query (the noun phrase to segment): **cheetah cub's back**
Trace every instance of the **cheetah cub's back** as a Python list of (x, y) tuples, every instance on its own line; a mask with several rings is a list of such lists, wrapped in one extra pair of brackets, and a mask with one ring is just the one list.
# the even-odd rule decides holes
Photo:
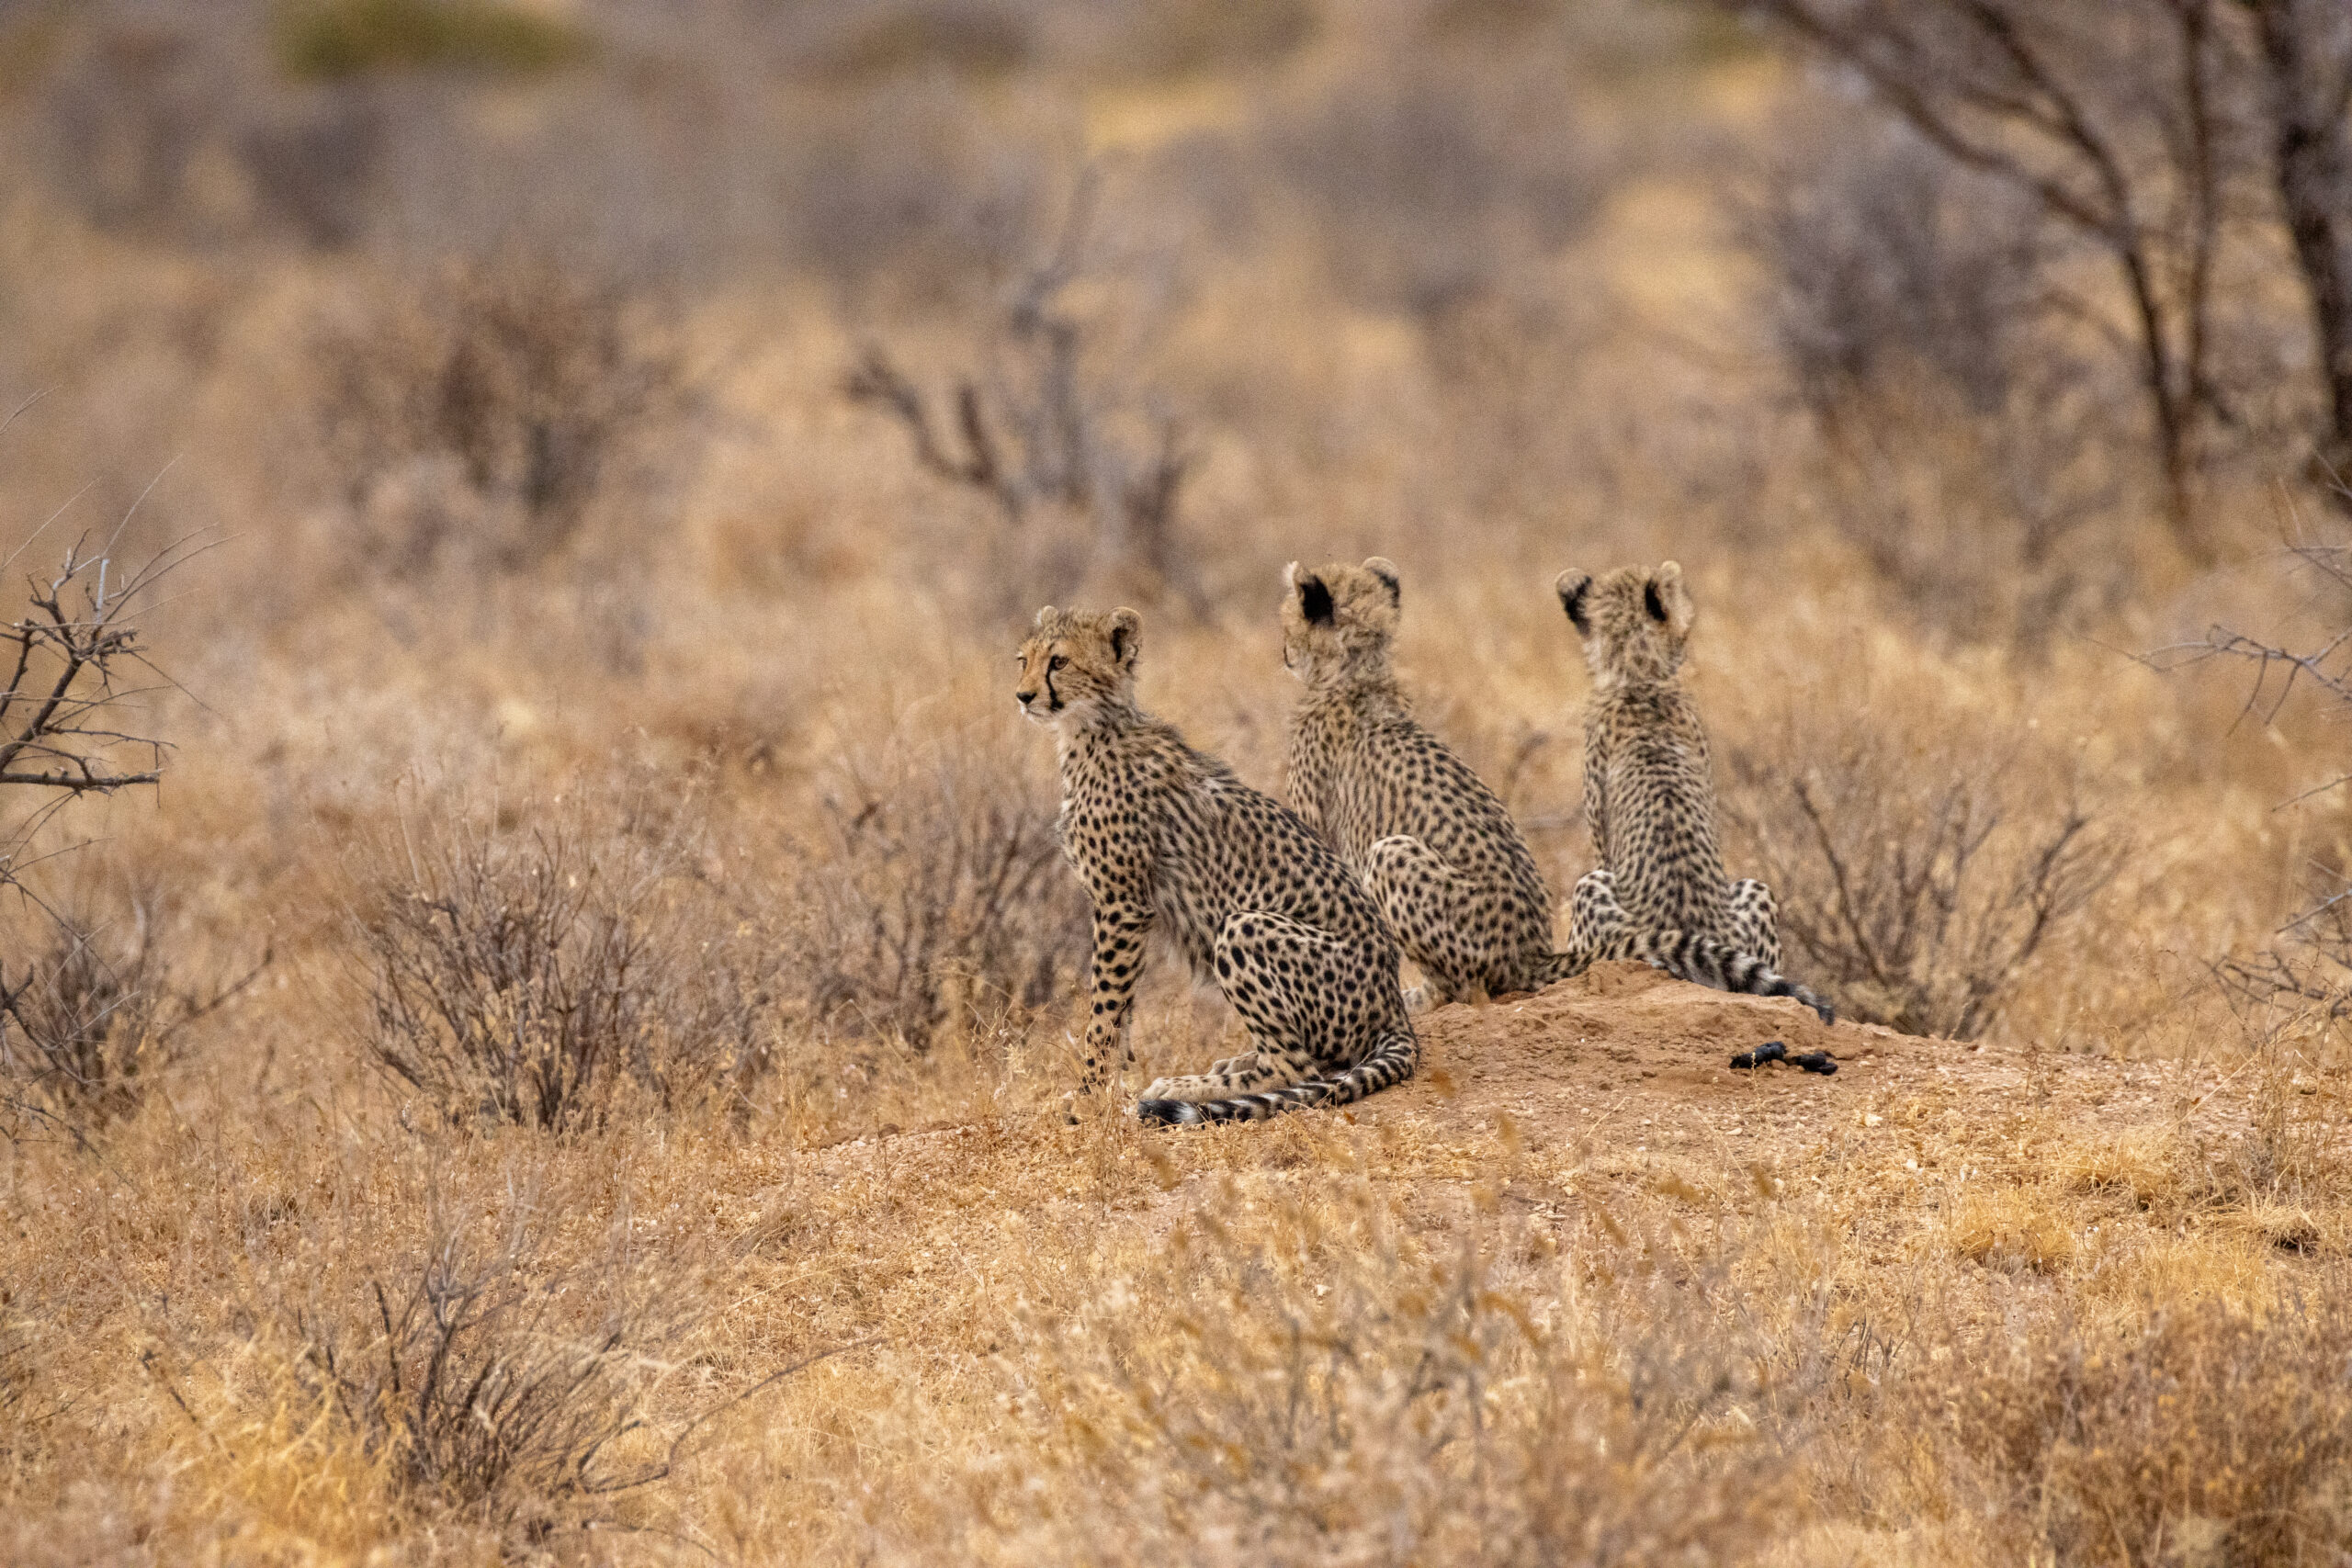
[(1551, 897), (1527, 844), (1502, 803), (1466, 763), (1417, 721), (1391, 667), (1391, 647), (1401, 612), (1401, 578), (1393, 563), (1376, 556), (1357, 566), (1336, 563), (1304, 572), (1295, 562), (1286, 571), (1283, 616), (1284, 665), (1306, 688), (1289, 728), (1287, 798), (1292, 808), (1320, 832), (1364, 883), (1425, 982), (1405, 995), (1412, 1010), (1457, 999), (1540, 988), (1553, 969)]
[(1555, 591), (1581, 639), (1593, 686), (1585, 712), (1584, 807), (1600, 869), (1577, 886), (1571, 921), (1600, 926), (1619, 917), (1638, 928), (1679, 930), (1710, 935), (1776, 969), (1781, 960), (1772, 895), (1760, 881), (1727, 882), (1720, 851), (1707, 739), (1696, 708), (1679, 678), (1696, 609), (1679, 566), (1670, 560), (1653, 571), (1624, 568), (1599, 579), (1573, 569), (1559, 574)]

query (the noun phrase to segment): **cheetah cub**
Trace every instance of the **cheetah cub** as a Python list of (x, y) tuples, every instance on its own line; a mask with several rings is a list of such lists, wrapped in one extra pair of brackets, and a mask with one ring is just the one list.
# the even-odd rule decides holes
[(1819, 999), (1711, 932), (1628, 922), (1594, 926), (1565, 953), (1552, 951), (1552, 899), (1530, 850), (1501, 802), (1463, 761), (1416, 722), (1391, 669), (1391, 645), (1401, 610), (1401, 580), (1393, 563), (1374, 557), (1359, 568), (1334, 564), (1303, 575), (1295, 562), (1285, 574), (1284, 662), (1307, 689), (1291, 724), (1288, 791), (1292, 806), (1359, 873), (1406, 953), (1428, 977), (1408, 1003), (1418, 1008), (1490, 994), (1537, 989), (1602, 959), (1640, 959), (1688, 981), (1750, 994), (1792, 996), (1827, 1014)]
[[(1707, 739), (1696, 708), (1678, 679), (1696, 609), (1679, 564), (1668, 561), (1653, 573), (1625, 568), (1600, 579), (1571, 569), (1555, 579), (1555, 591), (1581, 639), (1593, 684), (1585, 716), (1584, 810), (1600, 866), (1578, 882), (1571, 899), (1571, 943), (1595, 945), (1619, 928), (1675, 929), (1713, 936), (1774, 970), (1781, 963), (1773, 897), (1761, 881), (1727, 882), (1718, 845)], [(1827, 1007), (1801, 989), (1797, 990), (1828, 1020)]]
[(1400, 617), (1401, 582), (1395, 564), (1375, 556), (1358, 567), (1334, 563), (1303, 576), (1296, 562), (1287, 568), (1282, 615), (1285, 668), (1307, 688), (1289, 728), (1287, 796), (1291, 808), (1327, 838), (1364, 883), (1425, 982), (1405, 993), (1409, 1010), (1542, 987), (1552, 964), (1550, 894), (1525, 842), (1500, 800), (1459, 757), (1418, 723), (1390, 666), (1390, 645)]
[(1085, 1039), (1085, 1089), (1102, 1082), (1114, 1054), (1131, 1061), (1128, 1027), (1148, 938), (1157, 926), (1203, 981), (1213, 978), (1247, 1025), (1255, 1048), (1193, 1076), (1155, 1080), (1137, 1107), (1144, 1122), (1193, 1122), (1261, 1119), (1296, 1107), (1346, 1104), (1411, 1077), (1419, 1050), (1397, 983), (1398, 951), (1370, 898), (1329, 849), (1295, 814), (1241, 783), (1223, 761), (1189, 747), (1172, 726), (1142, 713), (1135, 699), (1140, 617), (1130, 608), (1102, 615), (1043, 608), (1020, 652), (1016, 698), (1027, 716), (1056, 729), (1063, 797), (1058, 826), (1062, 847), (1092, 899), (1092, 1006)]

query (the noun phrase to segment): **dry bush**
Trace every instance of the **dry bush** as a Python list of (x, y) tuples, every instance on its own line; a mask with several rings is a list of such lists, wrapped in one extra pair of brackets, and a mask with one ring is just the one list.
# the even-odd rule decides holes
[[(1501, 1261), (1550, 1252), (1544, 1239), (1488, 1224), (1426, 1248), (1369, 1189), (1283, 1190), (1272, 1216), (1183, 1221), (1149, 1268), (1097, 1293), (1101, 1307), (1038, 1330), (1041, 1376), (1026, 1406), (1031, 1450), (1010, 1458), (1002, 1560), (1148, 1562), (1167, 1558), (1554, 1564), (1750, 1560), (1797, 1511), (1791, 1490), (1764, 1479), (1785, 1458), (1759, 1427), (1771, 1404), (1757, 1347), (1711, 1312), (1705, 1269), (1674, 1267), (1632, 1240), (1595, 1241), (1607, 1285), (1569, 1308)], [(1045, 1467), (1023, 1481), (1024, 1458)]]
[(159, 941), (160, 911), (152, 897), (137, 897), (119, 919), (53, 918), (48, 948), (20, 970), (13, 983), (0, 972), (0, 1133), (16, 1135), (33, 1124), (62, 1128), (77, 1137), (136, 1111), (157, 1075), (181, 1056), (189, 1026), (222, 1007), (254, 982), (270, 960), (267, 953), (241, 976), (205, 992), (176, 983)]
[[(2254, 675), (2238, 719), (2276, 720), (2300, 688), (2339, 714), (2352, 707), (2352, 545), (2324, 537), (2297, 544), (2287, 552), (2290, 570), (2316, 589), (2324, 634), (2312, 647), (2293, 647), (2217, 625), (2209, 628), (2203, 637), (2156, 650), (2143, 658), (2153, 668), (2168, 671), (2218, 660), (2253, 666)], [(2263, 1009), (2274, 1003), (2315, 1004), (2339, 1021), (2352, 1009), (2352, 886), (2344, 865), (2322, 863), (2313, 868), (2322, 886), (2307, 907), (2273, 935), (2277, 939), (2258, 953), (2228, 954), (2214, 965), (2224, 991), (2245, 1005)], [(2298, 797), (2298, 801), (2340, 795), (2352, 774), (2340, 774)]]
[(2123, 562), (2105, 538), (2077, 537), (2126, 498), (2108, 452), (2132, 438), (2134, 389), (2105, 363), (2082, 352), (2063, 285), (2065, 244), (2029, 199), (1988, 176), (1957, 167), (1906, 130), (1845, 118), (1799, 130), (1797, 145), (1744, 210), (1739, 231), (1766, 279), (1765, 321), (1779, 360), (1816, 435), (1820, 501), (1827, 520), (1918, 615), (1948, 635), (1976, 642), (2047, 637), (2054, 613), (2086, 596), (2102, 603), (2118, 591)]
[(1584, 152), (1571, 104), (1561, 96), (1557, 80), (1498, 83), (1487, 76), (1474, 89), (1425, 57), (1339, 85), (1312, 113), (1274, 129), (1270, 153), (1274, 170), (1316, 226), (1332, 277), (1345, 296), (1364, 307), (1438, 321), (1452, 309), (1493, 292), (1515, 259), (1551, 254), (1579, 232), (1597, 207), (1603, 188), (1597, 162)]
[(847, 764), (823, 796), (825, 836), (808, 850), (807, 877), (796, 892), (800, 907), (796, 977), (807, 1013), (826, 1031), (929, 1046), (936, 1037), (1022, 1023), (1030, 1014), (1066, 1002), (1091, 953), (1085, 894), (1063, 862), (1051, 799), (1029, 784), (1010, 745), (952, 737)]
[(360, 552), (397, 576), (421, 575), (446, 559), (475, 571), (522, 571), (543, 564), (572, 543), (597, 498), (616, 480), (642, 478), (652, 429), (681, 408), (684, 368), (619, 287), (591, 282), (542, 261), (510, 254), (492, 262), (454, 264), (432, 288), (396, 288), (372, 300), (358, 320), (322, 331), (311, 355), (320, 389), (314, 412), (335, 486), (356, 528)]
[(155, 900), (134, 896), (119, 920), (69, 911), (27, 878), (30, 868), (55, 854), (52, 823), (73, 802), (159, 781), (164, 743), (123, 728), (153, 686), (132, 683), (143, 675), (165, 682), (145, 651), (137, 619), (153, 606), (158, 583), (188, 557), (180, 545), (167, 547), (143, 567), (124, 570), (111, 557), (112, 538), (101, 548), (77, 540), (47, 582), (29, 581), (23, 612), (0, 628), (0, 660), (9, 672), (0, 691), (0, 890), (20, 903), (9, 941), (24, 940), (25, 959), (0, 955), (0, 1135), (18, 1136), (29, 1123), (62, 1129), (75, 1138), (137, 1108), (153, 1071), (168, 1060), (180, 1032), (248, 985), (259, 969), (208, 998), (171, 987), (157, 949)]
[(744, 923), (697, 874), (698, 849), (674, 816), (663, 818), (642, 798), (623, 805), (642, 815), (616, 826), (576, 802), (536, 826), (469, 818), (462, 809), (410, 829), (398, 848), (381, 847), (359, 870), (360, 896), (347, 926), (362, 971), (368, 1057), (457, 1122), (480, 1119), (557, 1131), (601, 1122), (625, 1086), (646, 1093), (666, 1109), (712, 1091), (739, 1090), (766, 1065), (773, 1026), (770, 961), (743, 937)]
[(2057, 935), (2077, 921), (2121, 867), (2127, 842), (2075, 789), (2051, 775), (2064, 764), (1996, 734), (1974, 734), (1923, 749), (1871, 725), (1844, 720), (1826, 733), (1793, 738), (1786, 760), (1733, 748), (1724, 809), (1776, 895), (1792, 970), (1836, 999), (1842, 1012), (1915, 1034), (1972, 1040), (1995, 1024), (2012, 989)]
[(2352, 1545), (2352, 1505), (2340, 1482), (2352, 1455), (2352, 1353), (2343, 1278), (2332, 1277), (2290, 1290), (2274, 1305), (2258, 1313), (2211, 1301), (2161, 1305), (2120, 1333), (2057, 1319), (1935, 1359), (1912, 1361), (1890, 1420), (1903, 1431), (1932, 1430), (1951, 1471), (1981, 1493), (1980, 1506), (2002, 1519), (2018, 1561), (2241, 1563), (2335, 1561)]
[(984, 369), (955, 378), (953, 429), (879, 344), (871, 344), (842, 385), (850, 400), (886, 410), (908, 432), (918, 465), (942, 479), (977, 489), (1004, 517), (1006, 570), (1025, 597), (1062, 596), (1078, 589), (1147, 601), (1169, 588), (1199, 600), (1198, 572), (1176, 532), (1181, 500), (1193, 463), (1178, 423), (1156, 392), (1130, 385), (1136, 310), (1130, 300), (1110, 309), (1074, 306), (1091, 280), (1103, 293), (1110, 280), (1093, 277), (1098, 183), (1090, 173), (1077, 182), (1061, 228), (1019, 272), (982, 329)]
[(493, 1244), (481, 1243), (481, 1215), (435, 1215), (424, 1256), (396, 1261), (369, 1283), (364, 1301), (340, 1311), (299, 1310), (290, 1315), (295, 1382), (325, 1416), (327, 1441), (352, 1440), (368, 1461), (385, 1466), (404, 1499), (522, 1541), (541, 1542), (560, 1525), (577, 1528), (611, 1499), (666, 1478), (674, 1444), (653, 1441), (648, 1399), (700, 1314), (673, 1268), (631, 1247), (625, 1220), (601, 1256), (575, 1265), (556, 1264), (526, 1217), (517, 1217)]

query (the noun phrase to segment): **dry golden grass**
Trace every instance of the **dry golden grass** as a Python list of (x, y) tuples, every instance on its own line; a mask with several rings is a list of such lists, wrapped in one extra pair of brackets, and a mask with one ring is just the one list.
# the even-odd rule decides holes
[[(1798, 1565), (2326, 1561), (2352, 1547), (2344, 1306), (2352, 1213), (2343, 1037), (2324, 1019), (2233, 1014), (2206, 966), (2278, 925), (2308, 863), (2344, 863), (2352, 814), (2329, 800), (2276, 808), (2336, 771), (2328, 716), (2304, 705), (2233, 724), (2244, 690), (2217, 670), (2166, 679), (2118, 653), (2270, 604), (2263, 563), (2201, 578), (2152, 548), (2122, 603), (2029, 637), (1966, 639), (1870, 574), (1756, 367), (1705, 183), (1673, 166), (1615, 190), (1592, 231), (1518, 284), (1565, 300), (1562, 333), (1519, 342), (1508, 311), (1427, 332), (1339, 297), (1278, 212), (1266, 261), (1214, 270), (1135, 361), (1207, 407), (1184, 525), (1206, 606), (1147, 612), (1144, 699), (1263, 786), (1277, 783), (1288, 687), (1272, 611), (1283, 562), (1381, 551), (1405, 569), (1401, 667), (1427, 717), (1509, 798), (1558, 891), (1589, 862), (1577, 811), (1581, 661), (1546, 587), (1560, 567), (1681, 558), (1702, 608), (1691, 679), (1744, 821), (1782, 820), (1785, 781), (1863, 733), (1888, 834), (1953, 771), (1996, 753), (2018, 839), (1985, 850), (1992, 888), (2071, 797), (2126, 850), (2120, 870), (2011, 975), (1982, 1041), (1853, 1047), (1837, 1079), (1764, 1073), (1704, 1100), (1675, 1070), (1437, 1074), (1385, 1109), (1170, 1137), (1098, 1104), (1069, 1124), (1073, 889), (1036, 834), (1053, 810), (1050, 746), (1004, 698), (1044, 547), (909, 462), (901, 432), (838, 395), (859, 343), (813, 284), (738, 276), (682, 304), (662, 340), (702, 420), (655, 433), (694, 447), (650, 490), (605, 489), (526, 569), (472, 556), (376, 571), (343, 514), (300, 488), (317, 326), (376, 298), (359, 263), (273, 254), (245, 276), (199, 254), (90, 230), (34, 190), (7, 197), (0, 264), (40, 304), (7, 309), (22, 363), (66, 382), (54, 439), (0, 451), (6, 516), (39, 516), (89, 473), (186, 446), (159, 500), (236, 536), (149, 636), (197, 701), (152, 700), (176, 752), (164, 788), (60, 818), (56, 835), (106, 840), (55, 864), (96, 910), (152, 893), (160, 952), (189, 986), (272, 962), (88, 1138), (0, 1141), (0, 1558), (13, 1562), (1762, 1562)], [(463, 1027), (372, 1013), (387, 961), (433, 936), (431, 908), (370, 946), (399, 898), (547, 895), (575, 874), (613, 880)], [(571, 1113), (517, 1126), (477, 1077), (485, 1042), (573, 1040), (570, 983), (633, 934), (651, 964)], [(1133, 1083), (1229, 1053), (1229, 1015), (1162, 972), (1146, 987)], [(1195, 82), (1089, 102), (1098, 135), (1148, 141), (1232, 113), (1233, 88)], [(947, 364), (966, 344), (956, 321), (910, 311), (893, 342)], [(1366, 40), (1337, 25), (1279, 90), (1303, 94)], [(2259, 492), (2222, 502), (2240, 552), (2257, 558), (2274, 518)], [(1769, 73), (1729, 67), (1718, 124), (1747, 125)], [(413, 1083), (380, 1069), (388, 1028), (440, 1053)], [(9, 908), (0, 951), (28, 953), (40, 919)], [(1732, 833), (1734, 874), (1758, 869), (1759, 835)]]

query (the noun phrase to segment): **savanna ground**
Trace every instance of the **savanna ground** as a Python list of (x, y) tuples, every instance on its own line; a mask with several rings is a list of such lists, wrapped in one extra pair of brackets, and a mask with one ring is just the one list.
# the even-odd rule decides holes
[[(2328, 486), (2306, 460), (2323, 395), (2256, 141), (2223, 141), (2204, 389), (2185, 469), (2157, 458), (2107, 256), (1900, 128), (1772, 30), (1679, 5), (1485, 3), (523, 5), (0, 6), (0, 535), (17, 581), (85, 536), (123, 571), (187, 542), (130, 611), (155, 674), (122, 661), (103, 728), (164, 742), (160, 784), (66, 797), (9, 784), (0, 1059), (0, 1556), (16, 1562), (2325, 1562), (2352, 1552), (2352, 1217), (2337, 920), (2301, 920), (2352, 852), (2337, 704), (2230, 659), (2143, 658), (2229, 626), (2276, 648), (2319, 649), (2346, 617)], [(1777, 886), (1795, 972), (1845, 1005), (1840, 1024), (1622, 969), (1426, 1021), (1423, 1075), (1345, 1113), (1184, 1134), (1141, 1130), (1120, 1102), (1069, 1103), (1085, 908), (1051, 839), (1051, 743), (1008, 700), (1018, 633), (1041, 602), (1141, 604), (1145, 703), (1273, 789), (1288, 701), (1273, 610), (1283, 565), (1378, 552), (1404, 571), (1403, 669), (1428, 721), (1506, 795), (1558, 891), (1591, 863), (1577, 808), (1582, 662), (1547, 585), (1558, 569), (1680, 559), (1701, 606), (1690, 679), (1712, 728), (1732, 869)], [(1128, 1088), (1232, 1050), (1230, 1015), (1160, 967), (1145, 990)], [(2170, 145), (2120, 88), (2096, 100), (2160, 198)], [(1725, 1065), (1766, 1038), (1837, 1054), (1836, 1077)]]

